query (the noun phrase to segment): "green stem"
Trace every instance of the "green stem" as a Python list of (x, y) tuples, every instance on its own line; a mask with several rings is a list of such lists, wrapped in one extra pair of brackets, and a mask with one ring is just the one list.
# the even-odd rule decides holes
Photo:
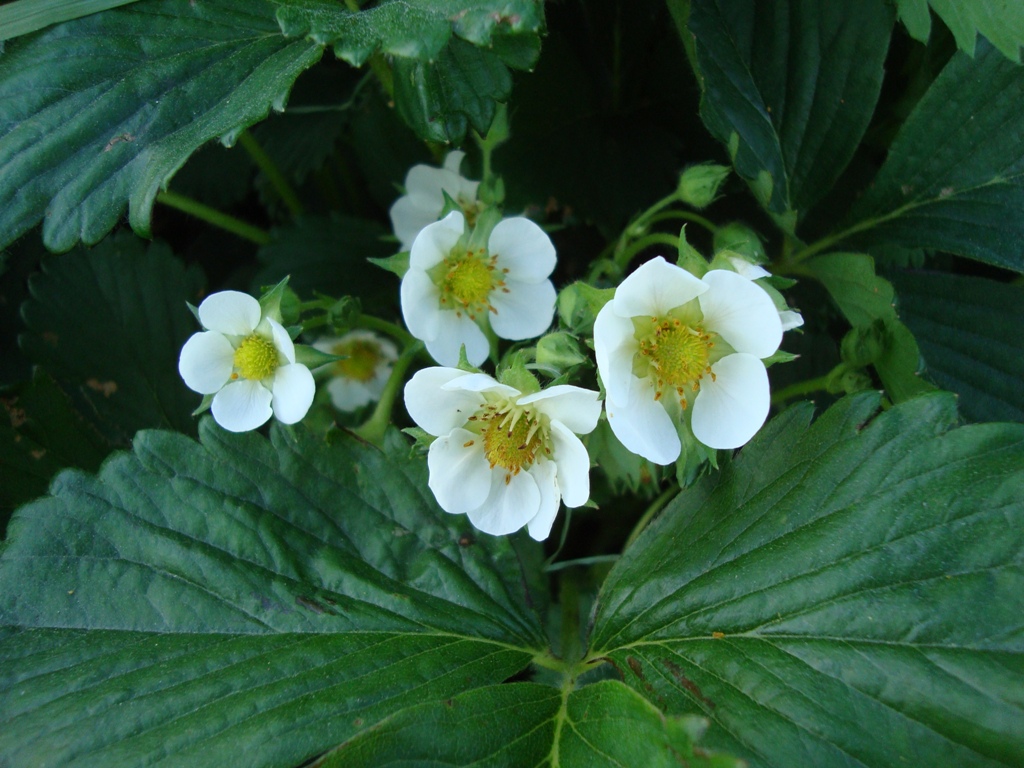
[(679, 490), (678, 485), (673, 481), (649, 506), (632, 531), (627, 539), (623, 549), (625, 551), (631, 546), (654, 517), (660, 512)]
[(543, 570), (548, 573), (557, 571), (572, 567), (580, 567), (608, 563), (613, 563), (620, 559), (621, 555), (613, 554), (607, 555), (598, 555), (558, 562), (545, 566)]
[(907, 211), (917, 207), (917, 203), (910, 203), (883, 216), (867, 219), (852, 226), (838, 233), (827, 236), (806, 247), (794, 254), (782, 266), (794, 266), (846, 239), (855, 234), (872, 228), (902, 215)]
[(771, 395), (771, 405), (778, 405), (796, 397), (814, 392), (827, 390), (829, 375), (825, 375), (820, 377), (796, 383), (776, 392)]
[(257, 227), (181, 194), (170, 191), (159, 192), (156, 198), (157, 202), (188, 214), (215, 226), (259, 245), (265, 245), (271, 243), (271, 237), (269, 233)]
[(296, 192), (275, 163), (255, 139), (250, 132), (246, 130), (239, 135), (239, 142), (263, 173), (293, 216), (298, 216), (305, 212)]
[(569, 669), (582, 657), (582, 649), (580, 643), (579, 590), (576, 578), (569, 573), (565, 573), (560, 579), (559, 600), (561, 611), (561, 632), (560, 655)]
[(391, 422), (392, 411), (395, 398), (403, 381), (406, 370), (422, 346), (421, 342), (417, 342), (405, 348), (395, 363), (381, 396), (373, 413), (366, 422), (353, 430), (355, 434), (366, 441), (378, 446), (382, 444), (387, 428)]
[(689, 221), (697, 224), (704, 228), (712, 234), (716, 234), (719, 228), (709, 220), (695, 213), (685, 211), (673, 210), (660, 213), (650, 218), (648, 223), (652, 224), (661, 221), (677, 219)]
[(403, 347), (408, 348), (420, 344), (418, 340), (406, 331), (396, 324), (370, 315), (361, 315), (357, 323), (361, 327), (381, 332), (398, 340)]
[(678, 250), (679, 238), (663, 233), (651, 233), (635, 241), (627, 248), (616, 254), (615, 262), (620, 272), (624, 272), (632, 258), (650, 246), (660, 244), (667, 245)]

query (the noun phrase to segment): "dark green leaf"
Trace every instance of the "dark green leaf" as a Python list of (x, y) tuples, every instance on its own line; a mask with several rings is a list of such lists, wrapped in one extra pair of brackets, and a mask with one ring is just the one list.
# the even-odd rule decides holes
[(308, 36), (322, 45), (333, 45), (336, 56), (356, 66), (362, 65), (376, 50), (400, 58), (427, 60), (436, 58), (454, 36), (478, 46), (491, 47), (499, 37), (521, 35), (535, 38), (544, 26), (543, 4), (537, 0), (420, 0), (414, 3), (403, 0), (384, 0), (371, 8), (357, 13), (346, 9), (341, 4), (322, 0), (271, 0), (280, 6), (277, 15), (285, 34), (292, 36)]
[(190, 415), (200, 398), (185, 387), (176, 370), (181, 346), (198, 327), (185, 302), (198, 303), (203, 277), (196, 267), (186, 270), (164, 244), (149, 245), (130, 235), (116, 236), (90, 251), (83, 250), (45, 261), (41, 272), (30, 280), (30, 298), (22, 307), (26, 330), (20, 341), (27, 355), (56, 379), (79, 411), (112, 444), (127, 445), (138, 428), (171, 427), (187, 433), (196, 430)]
[(281, 110), (294, 78), (318, 59), (323, 49), (308, 40), (286, 40), (277, 28), (271, 3), (231, 0), (197, 3), (186, 0), (149, 0), (69, 22), (12, 42), (0, 60), (0, 102), (5, 106), (0, 130), (0, 245), (8, 243), (44, 218), (44, 240), (51, 250), (68, 250), (78, 242), (95, 243), (118, 222), (127, 205), (133, 229), (148, 234), (154, 197), (192, 152), (209, 139), (231, 136), (267, 115), (272, 106)]
[(1024, 42), (1024, 4), (1005, 0), (896, 0), (898, 14), (912, 37), (923, 42), (928, 42), (931, 25), (929, 5), (949, 28), (955, 37), (958, 47), (969, 55), (974, 55), (977, 34), (982, 34), (1006, 56), (1016, 62), (1020, 63), (1020, 49)]
[(420, 765), (471, 766), (548, 766), (552, 768), (588, 768), (635, 766), (646, 768), (738, 766), (738, 761), (722, 756), (712, 756), (694, 748), (694, 735), (702, 729), (698, 717), (665, 717), (656, 708), (618, 681), (603, 681), (572, 692), (526, 682), (478, 689), (443, 701), (433, 702), (401, 711), (371, 730), (364, 732), (316, 764), (316, 768), (373, 767)]
[(272, 285), (290, 274), (289, 286), (303, 297), (309, 298), (314, 290), (338, 297), (345, 295), (359, 295), (365, 299), (373, 299), (377, 294), (385, 306), (397, 293), (397, 282), (386, 277), (384, 272), (367, 262), (368, 258), (381, 258), (393, 253), (398, 246), (382, 238), (387, 234), (380, 225), (366, 220), (343, 216), (319, 217), (299, 218), (293, 225), (274, 230), (272, 243), (260, 249), (259, 257), (265, 266), (254, 279), (254, 286)]
[(750, 182), (761, 203), (772, 213), (802, 215), (829, 189), (850, 160), (870, 120), (880, 89), (893, 19), (892, 11), (880, 0), (843, 0), (823, 3), (812, 0), (782, 0), (770, 3), (752, 3), (745, 0), (692, 0), (689, 24), (696, 41), (697, 62), (704, 95), (700, 111), (710, 131), (728, 147), (738, 173)]
[(867, 394), (845, 398), (809, 426), (811, 406), (795, 406), (771, 422), (723, 471), (679, 495), (616, 564), (601, 591), (591, 654), (611, 656), (631, 684), (673, 712), (699, 710), (713, 721), (705, 742), (762, 766), (902, 766), (906, 765), (1011, 766), (1024, 762), (1024, 507), (1024, 427), (1012, 423), (956, 427), (956, 400), (948, 393), (920, 397), (876, 415), (877, 396)]
[(958, 393), (960, 410), (967, 418), (976, 421), (1024, 421), (1024, 288), (977, 277), (923, 272), (901, 272), (893, 276), (899, 292), (901, 315), (919, 343), (929, 377), (945, 388)]
[(478, 537), (463, 518), (441, 512), (427, 490), (424, 461), (408, 459), (408, 443), (393, 433), (386, 453), (345, 436), (330, 446), (302, 429), (273, 428), (270, 441), (254, 433), (233, 435), (204, 420), (201, 444), (169, 432), (140, 432), (132, 452), (108, 459), (98, 476), (67, 472), (57, 477), (49, 497), (22, 508), (11, 522), (9, 542), (0, 559), (0, 624), (20, 628), (0, 644), (0, 761), (7, 765), (136, 765), (162, 761), (175, 765), (224, 766), (245, 757), (246, 766), (298, 765), (399, 709), (501, 681), (524, 667), (545, 643), (535, 616), (528, 607), (520, 561), (506, 538)]
[(131, 3), (136, 0), (17, 0), (0, 7), (0, 42), (42, 29), (48, 26)]
[(857, 222), (847, 232), (855, 242), (870, 246), (876, 244), (943, 250), (1018, 271), (1024, 271), (1024, 251), (1019, 247), (1024, 240), (1024, 111), (1024, 69), (1008, 60), (989, 45), (982, 43), (974, 60), (962, 53), (956, 54), (915, 108), (893, 142), (889, 155), (874, 181), (854, 209), (850, 220)]

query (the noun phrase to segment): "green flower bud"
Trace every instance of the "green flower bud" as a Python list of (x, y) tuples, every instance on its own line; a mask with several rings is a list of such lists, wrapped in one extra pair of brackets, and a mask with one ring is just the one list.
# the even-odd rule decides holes
[(716, 253), (725, 250), (729, 250), (755, 264), (762, 264), (768, 261), (767, 256), (761, 240), (754, 230), (738, 222), (733, 222), (718, 229), (714, 236), (714, 248)]
[(700, 210), (713, 202), (720, 186), (730, 173), (730, 169), (725, 166), (710, 164), (703, 164), (690, 167), (684, 170), (679, 179), (678, 190), (681, 201)]
[(582, 282), (576, 282), (563, 289), (558, 296), (558, 313), (563, 325), (575, 333), (582, 335), (591, 333), (596, 316), (603, 306), (614, 297), (615, 289), (599, 289)]
[(541, 365), (552, 368), (561, 373), (575, 366), (585, 362), (589, 358), (581, 351), (578, 340), (571, 334), (564, 332), (554, 332), (546, 335), (537, 342), (536, 349), (536, 362)]

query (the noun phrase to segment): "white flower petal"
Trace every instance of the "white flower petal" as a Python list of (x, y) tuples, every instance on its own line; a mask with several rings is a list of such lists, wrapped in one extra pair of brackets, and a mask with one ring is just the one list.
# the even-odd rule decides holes
[(227, 385), (214, 396), (211, 406), (211, 411), (216, 422), (226, 429), (233, 432), (242, 432), (256, 429), (265, 423), (272, 415), (271, 403), (273, 398), (272, 392), (257, 381), (240, 379)]
[(466, 372), (454, 368), (433, 367), (419, 370), (405, 386), (404, 395), (406, 410), (416, 424), (430, 434), (440, 437), (466, 424), (468, 418), (476, 413), (484, 402), (484, 398), (476, 392), (458, 389), (450, 390), (443, 387), (451, 381), (467, 376)]
[(635, 378), (632, 373), (633, 359), (638, 350), (638, 343), (635, 338), (632, 320), (618, 315), (613, 306), (614, 300), (604, 306), (599, 312), (594, 324), (594, 343), (597, 365), (608, 396), (623, 406), (629, 404), (630, 380)]
[(453, 514), (463, 514), (479, 507), (488, 497), (492, 483), (492, 472), (482, 450), (482, 441), (478, 436), (458, 427), (449, 434), (432, 442), (428, 452), (429, 486), (442, 509)]
[(660, 317), (672, 309), (688, 302), (707, 291), (708, 287), (700, 280), (682, 268), (668, 263), (659, 256), (642, 265), (627, 277), (617, 289), (612, 303), (615, 313), (622, 317), (633, 317), (637, 316)]
[(536, 482), (529, 472), (521, 472), (516, 475), (508, 475), (497, 468), (492, 471), (491, 490), (485, 502), (477, 508), (468, 511), (469, 519), (477, 529), (492, 535), (506, 535), (519, 530), (538, 514), (540, 507), (541, 495)]
[(222, 291), (208, 296), (198, 307), (199, 318), (204, 328), (229, 335), (246, 336), (253, 332), (261, 319), (261, 309), (258, 301), (250, 295), (235, 291)]
[(440, 293), (438, 288), (423, 270), (410, 268), (402, 280), (400, 286), (400, 301), (404, 321), (411, 334), (418, 339), (426, 341), (436, 338), (439, 334), (440, 320)]
[(462, 162), (466, 155), (466, 153), (460, 150), (451, 150), (446, 156), (443, 163), (444, 170), (459, 176)]
[(727, 257), (729, 262), (734, 268), (737, 274), (749, 280), (755, 280), (771, 276), (771, 273), (760, 266), (748, 261), (741, 257), (731, 256)]
[(216, 393), (229, 381), (233, 368), (234, 349), (224, 335), (218, 332), (208, 331), (194, 334), (187, 340), (180, 353), (178, 369), (183, 380), (190, 389), (203, 395)]
[(416, 237), (410, 249), (410, 268), (428, 270), (448, 257), (465, 230), (465, 218), (461, 212), (453, 211), (444, 218), (423, 228)]
[(748, 353), (760, 358), (769, 357), (777, 350), (782, 338), (782, 326), (778, 311), (769, 295), (756, 284), (729, 270), (712, 270), (704, 276), (703, 281), (709, 286), (709, 290), (700, 296), (699, 301), (704, 316), (703, 328), (719, 334), (738, 352)]
[(556, 262), (556, 251), (548, 235), (535, 223), (524, 217), (502, 219), (494, 228), (488, 240), (488, 249), (490, 254), (497, 257), (496, 266), (500, 269), (508, 269), (507, 278), (527, 283), (535, 283), (546, 280), (554, 269)]
[(538, 283), (526, 283), (513, 280), (505, 280), (508, 293), (498, 290), (491, 292), (489, 299), (496, 312), (489, 314), (490, 326), (499, 337), (510, 340), (522, 340), (540, 336), (550, 326), (555, 310), (556, 292), (549, 279)]
[(711, 367), (716, 379), (706, 376), (701, 379), (701, 387), (693, 405), (692, 428), (694, 436), (702, 443), (712, 448), (721, 449), (737, 448), (748, 442), (764, 423), (770, 407), (770, 391), (768, 377), (763, 363), (753, 355), (740, 353), (727, 356)]
[(438, 204), (434, 206), (423, 207), (418, 200), (407, 195), (398, 198), (390, 208), (389, 213), (394, 233), (400, 242), (401, 251), (408, 251), (411, 247), (417, 236), (424, 228), (436, 221), (443, 208), (443, 195), (438, 197)]
[(453, 379), (441, 387), (446, 390), (462, 390), (470, 392), (493, 392), (509, 396), (521, 394), (517, 389), (500, 383), (490, 376), (483, 373), (464, 373), (461, 377)]
[(780, 320), (783, 332), (799, 327), (803, 326), (804, 320), (802, 316), (799, 312), (792, 310), (784, 310), (779, 312)]
[(590, 495), (590, 484), (589, 480), (590, 460), (588, 451), (578, 437), (558, 421), (552, 421), (551, 426), (551, 437), (553, 444), (553, 459), (557, 466), (557, 481), (562, 499), (567, 507), (577, 507), (586, 503)]
[(289, 364), (295, 364), (295, 359), (294, 344), (286, 329), (279, 323), (271, 318), (267, 318), (267, 322), (270, 326), (273, 338), (273, 344)]
[(438, 313), (438, 333), (434, 339), (424, 339), (427, 351), (440, 364), (446, 366), (454, 366), (458, 364), (460, 349), (463, 343), (466, 347), (467, 359), (471, 365), (478, 366), (486, 360), (490, 351), (490, 345), (482, 330), (466, 315), (458, 316), (455, 311), (445, 310)]
[(537, 514), (527, 522), (529, 535), (535, 540), (544, 541), (549, 535), (560, 506), (560, 496), (556, 479), (557, 466), (554, 462), (541, 458), (527, 471), (536, 483), (541, 496)]
[(596, 427), (602, 408), (602, 403), (597, 392), (570, 385), (556, 385), (532, 394), (521, 397), (518, 401), (519, 405), (533, 405), (536, 410), (565, 425), (568, 429), (577, 434), (588, 434)]
[(272, 406), (275, 417), (284, 424), (294, 424), (304, 417), (312, 404), (315, 393), (315, 381), (307, 366), (295, 363), (278, 367), (274, 375), (272, 393)]
[(604, 401), (609, 424), (614, 434), (628, 450), (656, 464), (665, 465), (673, 463), (679, 456), (681, 445), (674, 422), (660, 403), (654, 400), (654, 390), (648, 379), (641, 380), (631, 376), (631, 388), (628, 403), (624, 405), (616, 404), (610, 396)]
[(365, 383), (344, 377), (336, 376), (330, 379), (327, 384), (327, 389), (334, 407), (341, 411), (353, 411), (371, 402), (379, 399), (381, 392), (377, 387), (371, 388)]

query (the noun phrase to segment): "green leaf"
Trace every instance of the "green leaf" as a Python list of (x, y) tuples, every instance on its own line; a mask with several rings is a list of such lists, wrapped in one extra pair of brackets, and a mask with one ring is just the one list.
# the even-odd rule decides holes
[(851, 214), (850, 221), (858, 222), (843, 234), (862, 247), (893, 245), (946, 251), (1024, 273), (1024, 214), (1024, 142), (1020, 141), (1024, 125), (1024, 69), (1007, 60), (988, 44), (982, 43), (974, 60), (960, 52), (952, 58), (901, 128), (880, 171)]
[(171, 427), (184, 432), (195, 432), (191, 414), (200, 397), (186, 388), (177, 373), (177, 361), (182, 345), (198, 328), (185, 303), (197, 303), (204, 278), (197, 268), (186, 269), (162, 243), (148, 246), (128, 233), (108, 240), (96, 248), (45, 260), (41, 274), (34, 275), (29, 284), (31, 298), (21, 308), (27, 331), (19, 338), (26, 355), (53, 376), (75, 406), (111, 444), (128, 445), (138, 428)]
[(977, 33), (982, 34), (1007, 57), (1015, 62), (1020, 62), (1020, 49), (1024, 42), (1024, 5), (1006, 0), (896, 0), (897, 11), (911, 36), (922, 42), (928, 42), (931, 25), (929, 6), (951, 30), (959, 48), (969, 55), (974, 56)]
[(368, 258), (381, 258), (393, 252), (396, 246), (383, 239), (388, 233), (378, 224), (363, 219), (335, 215), (328, 217), (301, 216), (292, 224), (272, 231), (273, 241), (260, 249), (258, 256), (264, 267), (253, 280), (253, 286), (270, 285), (290, 275), (289, 286), (303, 297), (309, 298), (314, 290), (334, 296), (360, 295), (369, 303), (379, 297), (384, 304), (392, 300), (398, 288), (395, 281), (384, 279), (381, 272), (367, 263)]
[(816, 257), (802, 264), (800, 269), (824, 285), (828, 292), (852, 326), (866, 325), (880, 318), (896, 318), (893, 287), (888, 281), (876, 275), (874, 260), (866, 254), (848, 253), (832, 253)]
[(37, 31), (51, 25), (135, 2), (137, 0), (16, 0), (0, 7), (0, 42)]
[(0, 96), (5, 118), (0, 124), (0, 246), (12, 241), (45, 217), (42, 236), (51, 250), (66, 251), (80, 241), (95, 243), (120, 220), (127, 205), (132, 226), (138, 233), (148, 234), (154, 197), (192, 152), (209, 139), (220, 138), (230, 142), (235, 133), (265, 117), (271, 108), (282, 109), (292, 81), (319, 58), (323, 50), (313, 42), (283, 38), (269, 3), (234, 0), (200, 3), (183, 0), (148, 0), (50, 28), (45, 32), (11, 41), (0, 61)]
[(877, 415), (877, 395), (846, 397), (809, 425), (812, 406), (803, 403), (777, 417), (721, 472), (679, 495), (614, 566), (599, 594), (591, 656), (612, 658), (631, 685), (674, 712), (698, 710), (713, 721), (704, 742), (762, 767), (947, 765), (968, 766), (1020, 765), (1024, 757), (1024, 634), (1024, 427), (1012, 423), (956, 427), (956, 402), (949, 393), (919, 397)]
[(739, 761), (694, 749), (694, 734), (701, 731), (700, 717), (666, 717), (652, 705), (618, 681), (607, 680), (571, 692), (527, 682), (481, 688), (443, 701), (431, 702), (399, 712), (372, 729), (364, 732), (315, 764), (317, 768), (405, 766), (409, 764), (459, 766), (548, 766), (552, 768), (599, 768), (603, 766), (642, 766), (649, 768), (676, 766), (740, 766)]
[(108, 459), (97, 477), (70, 472), (58, 476), (48, 497), (22, 508), (11, 522), (9, 542), (0, 558), (0, 624), (19, 627), (0, 644), (0, 761), (7, 765), (137, 765), (161, 760), (181, 766), (224, 766), (245, 755), (246, 766), (296, 765), (336, 745), (398, 709), (501, 681), (523, 668), (545, 643), (536, 617), (527, 605), (522, 564), (507, 538), (477, 537), (464, 517), (442, 513), (427, 490), (425, 462), (409, 459), (408, 444), (394, 432), (385, 453), (345, 435), (331, 445), (301, 429), (273, 428), (270, 441), (257, 434), (229, 434), (206, 418), (200, 428), (202, 444), (170, 432), (140, 432), (132, 451)]
[(944, 388), (958, 393), (960, 411), (967, 418), (976, 421), (1024, 421), (1024, 393), (1021, 386), (1024, 374), (1024, 288), (983, 278), (924, 272), (901, 272), (893, 276), (899, 292), (901, 315), (919, 343), (929, 377)]
[(891, 9), (880, 0), (845, 0), (823, 3), (812, 0), (783, 0), (771, 3), (751, 3), (744, 0), (692, 0), (689, 25), (695, 39), (699, 75), (703, 92), (701, 114), (711, 133), (728, 147), (738, 174), (748, 180), (760, 201), (772, 214), (801, 216), (829, 190), (851, 158), (867, 127), (880, 91), (893, 17)]
[(537, 0), (419, 0), (413, 3), (403, 0), (384, 0), (371, 8), (357, 13), (325, 0), (271, 0), (279, 5), (277, 17), (285, 34), (292, 37), (307, 36), (322, 45), (332, 45), (337, 56), (355, 66), (360, 66), (376, 51), (400, 58), (427, 60), (436, 58), (454, 36), (478, 46), (491, 47), (498, 38), (521, 35), (534, 38), (544, 27), (543, 4)]

